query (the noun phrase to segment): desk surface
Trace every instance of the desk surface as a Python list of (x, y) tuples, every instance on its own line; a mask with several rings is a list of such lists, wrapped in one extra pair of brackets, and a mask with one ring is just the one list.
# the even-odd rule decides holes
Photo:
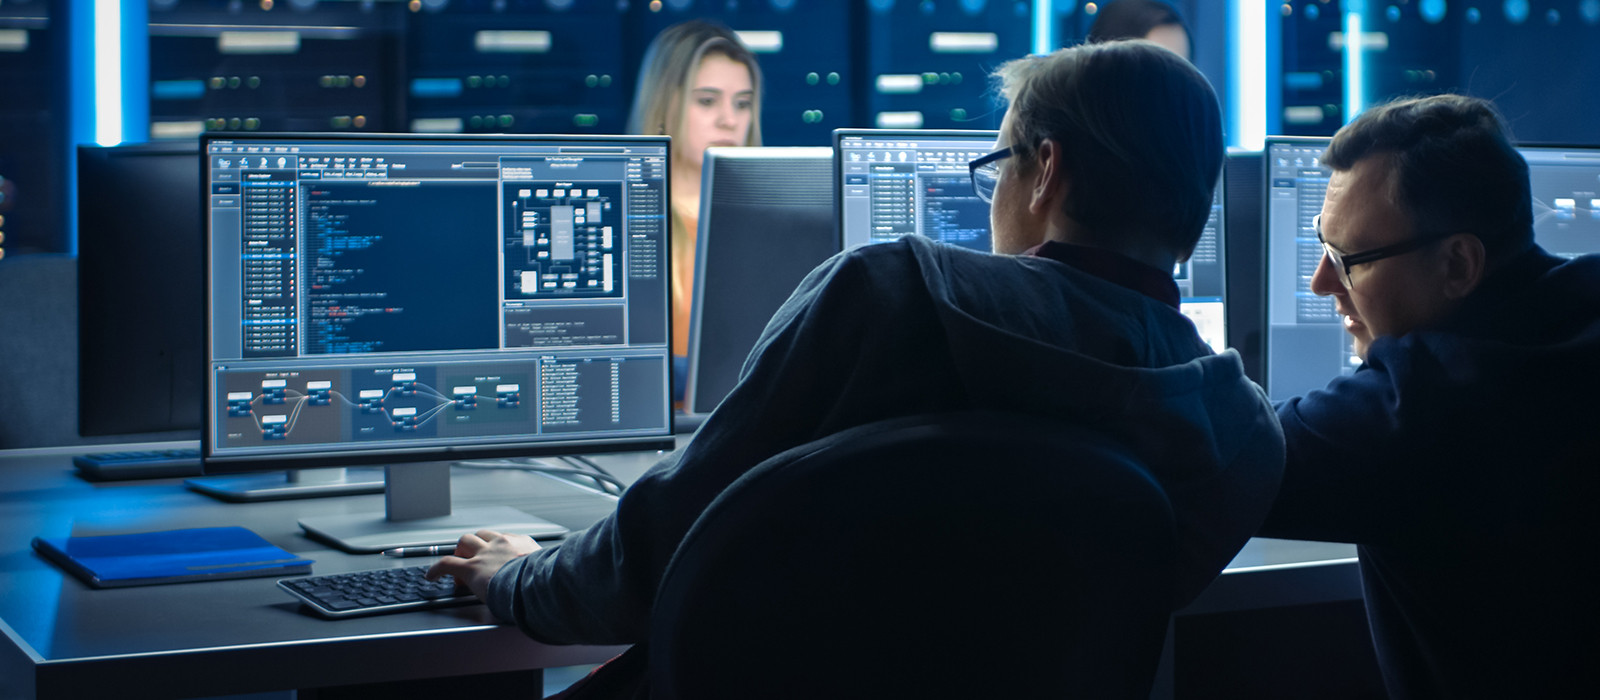
[[(317, 574), (421, 564), (424, 560), (345, 554), (302, 535), (297, 519), (311, 514), (383, 512), (382, 495), (239, 504), (223, 503), (185, 489), (179, 480), (91, 483), (78, 478), (70, 464), (71, 450), (0, 451), (0, 637), (0, 697), (95, 697), (114, 689), (117, 697), (163, 697), (231, 694), (533, 669), (600, 662), (620, 652), (622, 647), (549, 646), (532, 641), (515, 628), (498, 624), (482, 605), (333, 621), (308, 616), (268, 578), (93, 590), (31, 552), (33, 536), (85, 535), (243, 524), (282, 548), (312, 559)], [(452, 485), (456, 505), (507, 504), (576, 530), (584, 528), (613, 510), (613, 498), (554, 477), (517, 471), (454, 470)], [(650, 462), (653, 456), (617, 456), (623, 468)]]
[[(342, 553), (305, 537), (295, 522), (308, 514), (382, 512), (383, 498), (377, 495), (241, 504), (222, 503), (185, 489), (178, 480), (90, 483), (75, 476), (68, 449), (0, 451), (0, 637), (0, 697), (87, 697), (114, 690), (118, 697), (164, 697), (233, 694), (532, 669), (599, 662), (620, 652), (620, 647), (549, 646), (533, 641), (514, 628), (497, 623), (482, 605), (333, 621), (308, 616), (268, 578), (93, 590), (31, 552), (32, 536), (90, 535), (216, 525), (245, 525), (282, 548), (314, 560), (317, 574), (412, 565), (422, 562)], [(1360, 597), (1352, 545), (1258, 539), (1251, 541), (1218, 580), (1180, 615)], [(452, 483), (456, 505), (507, 504), (574, 529), (587, 526), (612, 511), (613, 499), (551, 476), (514, 471), (455, 470)], [(656, 455), (616, 455), (596, 458), (630, 484), (656, 459)]]

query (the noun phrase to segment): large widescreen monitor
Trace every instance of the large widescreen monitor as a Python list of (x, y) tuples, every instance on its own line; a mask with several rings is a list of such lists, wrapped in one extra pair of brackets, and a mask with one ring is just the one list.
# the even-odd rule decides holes
[(303, 519), (307, 532), (353, 551), (373, 551), (398, 545), (453, 542), (461, 533), (489, 525), (520, 532), (540, 524), (513, 510), (449, 513), (448, 464), (462, 458), (671, 448), (668, 258), (668, 140), (664, 137), (543, 137), (287, 135), (207, 135), (202, 142), (206, 240), (205, 409), (200, 452), (207, 473), (386, 464), (389, 513)]
[(191, 141), (104, 147), (84, 145), (78, 147), (78, 180), (79, 434), (86, 436), (182, 431), (192, 440), (201, 424), (200, 354), (201, 340), (201, 201), (196, 143)]
[(833, 150), (825, 147), (729, 148), (707, 148), (702, 170), (701, 204), (696, 242), (696, 280), (690, 326), (688, 384), (683, 407), (690, 420), (712, 412), (737, 383), (743, 365), (769, 320), (811, 270), (841, 250), (841, 244), (834, 229)]

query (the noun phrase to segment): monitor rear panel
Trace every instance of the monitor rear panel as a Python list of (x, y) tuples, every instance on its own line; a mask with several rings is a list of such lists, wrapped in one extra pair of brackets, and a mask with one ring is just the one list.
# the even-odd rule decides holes
[(198, 430), (201, 424), (202, 246), (199, 150), (193, 141), (107, 147), (83, 146), (79, 148), (79, 433), (86, 436)]
[(833, 228), (834, 202), (831, 148), (714, 148), (707, 151), (704, 164), (696, 258), (696, 280), (690, 329), (688, 385), (685, 395), (685, 410), (692, 414), (711, 413), (737, 382), (742, 365), (771, 317), (812, 269), (842, 249)]

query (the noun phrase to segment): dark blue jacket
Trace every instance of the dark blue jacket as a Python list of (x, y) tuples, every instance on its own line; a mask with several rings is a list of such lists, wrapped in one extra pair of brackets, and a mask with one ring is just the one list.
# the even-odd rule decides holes
[(560, 545), (508, 563), (491, 580), (486, 603), (500, 618), (516, 622), (529, 636), (556, 643), (629, 643), (647, 639), (654, 597), (664, 571), (686, 532), (712, 500), (743, 473), (784, 450), (874, 421), (923, 413), (971, 409), (1049, 416), (1100, 430), (1128, 445), (1167, 489), (1179, 530), (1179, 597), (1192, 598), (1227, 564), (1265, 517), (1282, 468), (1282, 440), (1271, 406), (1246, 377), (1236, 353), (1212, 354), (1178, 309), (1064, 263), (1039, 257), (982, 254), (914, 237), (845, 252), (815, 269), (772, 319), (745, 365), (741, 380), (688, 445), (648, 471), (623, 496), (615, 513)]
[(1263, 536), (1358, 543), (1369, 619), (1386, 684), (1393, 698), (1472, 697), (1562, 697), (1600, 684), (1600, 581), (1595, 544), (1600, 476), (1600, 255), (1565, 261), (1534, 247), (1485, 280), (1447, 320), (1427, 330), (1374, 340), (1363, 367), (1323, 389), (1278, 405), (1289, 454), (1283, 484)]

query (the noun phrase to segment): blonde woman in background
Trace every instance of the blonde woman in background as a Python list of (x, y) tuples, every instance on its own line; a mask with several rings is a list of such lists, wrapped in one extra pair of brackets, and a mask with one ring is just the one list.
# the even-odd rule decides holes
[(701, 167), (705, 148), (716, 146), (760, 146), (761, 74), (754, 56), (726, 26), (696, 19), (666, 28), (654, 40), (643, 58), (628, 129), (631, 134), (670, 135), (673, 140), (671, 166), (671, 250), (672, 352), (674, 356), (675, 399), (681, 400), (686, 378), (689, 320), (694, 287), (696, 236), (700, 206)]

